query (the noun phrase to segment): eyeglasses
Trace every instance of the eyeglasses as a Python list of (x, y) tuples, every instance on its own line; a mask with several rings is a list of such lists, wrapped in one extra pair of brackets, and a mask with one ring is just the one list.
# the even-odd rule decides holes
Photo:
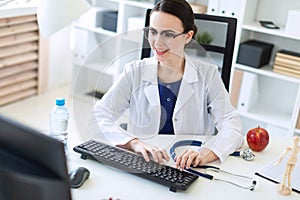
[[(164, 31), (163, 30), (160, 34), (160, 39), (161, 37), (162, 41), (166, 42), (170, 42), (171, 40), (176, 38), (177, 37), (181, 35), (186, 34), (186, 32), (184, 32), (177, 34), (172, 32), (168, 30)], [(158, 36), (159, 32), (155, 29), (150, 27), (146, 27), (142, 30), (144, 31), (145, 38), (149, 40), (150, 41), (156, 40)]]

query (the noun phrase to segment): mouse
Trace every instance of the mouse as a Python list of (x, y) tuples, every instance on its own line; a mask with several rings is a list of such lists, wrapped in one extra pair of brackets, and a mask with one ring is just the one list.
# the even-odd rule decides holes
[(69, 174), (69, 184), (71, 188), (77, 188), (81, 187), (88, 178), (89, 178), (90, 174), (90, 173), (88, 169), (84, 167), (79, 167), (76, 169), (72, 170)]

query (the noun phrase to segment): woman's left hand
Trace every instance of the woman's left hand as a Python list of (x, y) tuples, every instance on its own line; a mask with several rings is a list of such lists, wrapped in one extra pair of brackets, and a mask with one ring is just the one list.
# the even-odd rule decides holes
[(185, 150), (181, 155), (177, 155), (175, 158), (176, 163), (175, 164), (176, 168), (178, 168), (181, 170), (187, 169), (190, 168), (191, 165), (195, 167), (196, 166), (205, 164), (213, 161), (218, 159), (217, 155), (212, 151), (206, 148), (202, 148), (199, 152), (193, 151), (195, 150), (189, 149)]

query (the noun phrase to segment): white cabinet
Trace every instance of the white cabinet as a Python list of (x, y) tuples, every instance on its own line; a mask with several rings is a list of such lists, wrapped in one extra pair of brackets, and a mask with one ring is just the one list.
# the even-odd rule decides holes
[[(243, 122), (244, 132), (258, 125), (266, 127), (273, 136), (291, 136), (295, 134), (300, 134), (300, 121), (299, 117), (300, 99), (300, 79), (274, 72), (272, 67), (274, 62), (275, 56), (277, 51), (283, 49), (300, 53), (300, 37), (291, 36), (285, 32), (285, 27), (289, 10), (300, 9), (300, 0), (289, 0), (285, 1), (277, 0), (240, 0), (244, 2), (244, 11), (243, 15), (239, 15), (239, 24), (238, 29), (239, 34), (236, 40), (237, 45), (235, 51), (238, 52), (238, 45), (242, 42), (251, 39), (262, 41), (274, 44), (272, 55), (269, 64), (260, 68), (255, 68), (239, 64), (235, 64), (234, 75), (231, 90), (231, 97), (233, 102), (237, 107)], [(259, 23), (259, 20), (273, 21), (275, 24), (280, 26), (279, 30), (263, 28)]]

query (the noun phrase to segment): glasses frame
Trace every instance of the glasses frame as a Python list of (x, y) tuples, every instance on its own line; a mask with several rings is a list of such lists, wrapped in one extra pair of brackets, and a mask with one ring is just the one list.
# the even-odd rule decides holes
[[(164, 33), (168, 32), (168, 33), (173, 35), (174, 36), (168, 38), (172, 38), (174, 39), (179, 36), (187, 33), (185, 32), (187, 31), (181, 32), (183, 33), (178, 33), (178, 34), (170, 32), (169, 30), (160, 32), (160, 33), (155, 29), (148, 26), (147, 26), (143, 28), (144, 33), (144, 37), (148, 40), (150, 41), (151, 39), (150, 40), (148, 36), (150, 30), (154, 30), (158, 32), (156, 33), (162, 35)], [(163, 39), (163, 41), (166, 41), (166, 39)], [(148, 34), (147, 33), (148, 31)]]

